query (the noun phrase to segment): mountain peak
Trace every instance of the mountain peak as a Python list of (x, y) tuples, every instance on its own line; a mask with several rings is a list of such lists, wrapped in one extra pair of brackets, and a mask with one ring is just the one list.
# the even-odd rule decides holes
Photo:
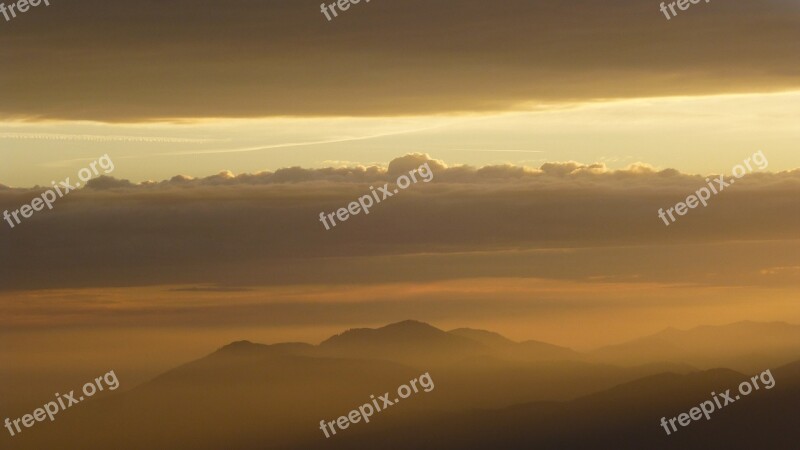
[(267, 347), (263, 344), (257, 344), (247, 340), (241, 340), (239, 341), (235, 341), (220, 348), (217, 352), (220, 353), (237, 353), (250, 351), (254, 349), (262, 347)]
[(250, 341), (246, 340), (241, 340), (239, 341), (235, 341), (220, 348), (220, 350), (228, 349), (247, 348), (251, 347), (252, 346), (257, 345)]
[(320, 344), (319, 348), (322, 353), (329, 356), (366, 358), (389, 359), (406, 364), (415, 365), (427, 365), (460, 359), (473, 354), (482, 346), (476, 342), (450, 334), (429, 324), (414, 320), (406, 320), (377, 328), (366, 328), (352, 329), (331, 337)]
[(378, 329), (396, 329), (419, 330), (432, 330), (443, 331), (427, 323), (411, 319), (407, 319), (399, 322), (389, 324)]
[(517, 343), (495, 332), (485, 330), (468, 328), (459, 328), (448, 331), (449, 334), (469, 339), (488, 346), (499, 347), (513, 345)]
[(426, 323), (414, 320), (406, 320), (390, 324), (378, 328), (353, 328), (331, 337), (324, 341), (322, 345), (328, 344), (363, 340), (378, 341), (388, 339), (392, 340), (397, 339), (405, 339), (413, 337), (420, 338), (446, 334), (445, 332)]

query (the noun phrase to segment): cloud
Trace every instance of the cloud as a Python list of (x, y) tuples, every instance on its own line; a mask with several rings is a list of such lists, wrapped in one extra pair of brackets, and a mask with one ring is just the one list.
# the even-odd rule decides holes
[(103, 190), (123, 188), (133, 187), (134, 185), (128, 180), (119, 180), (113, 177), (105, 175), (102, 175), (98, 177), (90, 180), (86, 183), (86, 187), (93, 190)]
[(0, 117), (31, 120), (58, 119), (113, 121), (148, 121), (187, 118), (290, 116), (377, 116), (508, 110), (600, 99), (790, 90), (798, 88), (799, 63), (791, 44), (800, 38), (797, 6), (782, 0), (761, 1), (728, 0), (693, 9), (668, 22), (652, 3), (629, 0), (575, 3), (521, 0), (506, 0), (501, 7), (489, 7), (480, 0), (436, 1), (411, 0), (374, 2), (328, 22), (319, 12), (319, 4), (308, 0), (227, 0), (223, 8), (217, 0), (181, 0), (143, 5), (120, 0), (87, 0), (44, 9), (0, 30), (0, 58), (10, 62), (0, 74), (0, 84), (15, 88), (4, 93)]
[[(555, 186), (563, 184), (588, 183), (606, 187), (623, 187), (624, 183), (634, 182), (657, 188), (680, 185), (686, 188), (698, 188), (705, 184), (704, 178), (712, 175), (687, 174), (671, 168), (658, 169), (649, 164), (638, 162), (630, 164), (622, 169), (610, 169), (603, 163), (582, 163), (574, 161), (543, 163), (539, 168), (507, 164), (476, 167), (468, 165), (449, 165), (424, 153), (414, 152), (394, 159), (387, 165), (361, 165), (351, 163), (347, 166), (337, 161), (335, 167), (314, 168), (290, 167), (265, 172), (236, 174), (227, 170), (211, 176), (198, 178), (184, 175), (178, 175), (160, 182), (149, 181), (137, 184), (107, 176), (102, 176), (90, 182), (90, 187), (97, 190), (125, 187), (141, 189), (163, 189), (176, 186), (190, 186), (194, 187), (226, 185), (230, 186), (288, 184), (320, 182), (334, 183), (344, 186), (355, 183), (393, 182), (399, 176), (428, 162), (438, 181), (449, 183), (514, 183), (519, 182), (540, 184), (544, 186)], [(800, 169), (776, 173), (759, 172), (746, 175), (745, 180), (758, 180), (759, 185), (772, 184), (791, 184), (800, 180)]]
[(424, 153), (410, 153), (393, 160), (387, 166), (375, 164), (367, 166), (337, 162), (335, 167), (315, 168), (290, 167), (256, 173), (235, 174), (230, 171), (223, 171), (215, 175), (197, 178), (180, 174), (160, 182), (150, 181), (138, 184), (108, 176), (103, 176), (89, 182), (88, 186), (96, 190), (126, 187), (144, 189), (167, 188), (171, 186), (209, 186), (226, 185), (230, 186), (320, 182), (341, 183), (363, 183), (393, 181), (399, 176), (426, 163), (441, 181), (462, 183), (520, 181), (553, 183), (561, 179), (582, 179), (600, 182), (604, 179), (640, 177), (644, 175), (657, 175), (661, 178), (672, 177), (685, 179), (689, 176), (672, 169), (658, 171), (646, 164), (636, 163), (619, 170), (610, 170), (602, 163), (584, 164), (573, 161), (544, 163), (538, 168), (519, 166), (508, 164), (477, 167), (466, 165), (449, 166), (443, 161), (435, 159)]
[(213, 287), (209, 286), (205, 287), (192, 287), (174, 288), (168, 289), (172, 292), (246, 292), (253, 290), (248, 288), (224, 287)]
[(762, 275), (766, 275), (770, 276), (775, 275), (796, 275), (800, 274), (800, 266), (790, 266), (788, 267), (773, 267), (762, 269), (759, 273)]
[[(159, 182), (134, 183), (105, 176), (95, 179), (86, 187), (56, 201), (53, 209), (38, 212), (13, 229), (1, 221), (0, 245), (8, 251), (0, 263), (0, 287), (4, 289), (165, 284), (215, 283), (240, 286), (294, 283), (360, 283), (488, 276), (537, 276), (583, 280), (592, 277), (639, 277), (644, 281), (680, 279), (686, 282), (762, 282), (761, 268), (796, 266), (794, 237), (800, 224), (800, 170), (749, 174), (667, 228), (657, 216), (658, 209), (673, 206), (706, 184), (703, 175), (684, 174), (672, 169), (661, 170), (639, 163), (615, 171), (599, 163), (549, 162), (537, 168), (503, 165), (476, 167), (450, 164), (413, 152), (381, 166), (306, 169), (298, 167), (253, 174), (234, 174), (227, 171), (205, 178), (178, 176)], [(431, 183), (418, 182), (372, 208), (369, 215), (357, 215), (327, 231), (319, 221), (320, 212), (334, 212), (370, 192), (370, 186), (393, 185), (398, 175), (427, 162), (435, 176)], [(41, 189), (0, 189), (0, 210), (16, 210), (39, 194)]]

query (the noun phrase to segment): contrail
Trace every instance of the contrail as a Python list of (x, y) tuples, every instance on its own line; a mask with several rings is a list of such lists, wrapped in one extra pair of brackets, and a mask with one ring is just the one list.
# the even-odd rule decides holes
[(509, 152), (530, 153), (544, 153), (544, 151), (530, 150), (514, 150), (492, 149), (431, 149), (432, 152), (433, 150), (440, 151), (461, 151), (484, 152)]
[(363, 136), (332, 139), (313, 141), (284, 143), (278, 144), (227, 149), (194, 150), (178, 152), (159, 153), (144, 155), (132, 155), (121, 158), (134, 158), (154, 156), (171, 156), (192, 155), (249, 152), (272, 149), (319, 145), (366, 140), (396, 135), (413, 133), (423, 131), (444, 127), (446, 124), (417, 129)]

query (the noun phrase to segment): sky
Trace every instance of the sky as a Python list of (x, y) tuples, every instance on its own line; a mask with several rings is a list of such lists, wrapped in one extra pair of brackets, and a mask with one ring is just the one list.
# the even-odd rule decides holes
[[(703, 2), (667, 21), (654, 2), (632, 0), (591, 1), (371, 0), (328, 22), (312, 0), (50, 1), (0, 25), (0, 211), (15, 211), (56, 182), (71, 178), (106, 154), (114, 168), (13, 228), (0, 220), (0, 355), (11, 355), (23, 378), (50, 363), (47, 355), (78, 355), (102, 366), (100, 355), (131, 371), (152, 374), (236, 339), (317, 341), (351, 326), (375, 326), (406, 319), (425, 320), (443, 328), (489, 328), (519, 340), (534, 339), (581, 348), (624, 341), (667, 328), (751, 320), (800, 322), (798, 305), (800, 222), (800, 58), (800, 3), (793, 0)], [(327, 231), (317, 218), (321, 212), (332, 212), (423, 163), (431, 166), (434, 181), (417, 183), (371, 211)], [(707, 184), (705, 176), (726, 173), (759, 151), (769, 162), (667, 227), (657, 215)], [(57, 364), (64, 370), (71, 360), (61, 356)], [(114, 344), (137, 351), (114, 352)]]
[[(57, 327), (130, 326), (296, 326), (391, 322), (412, 316), (421, 320), (523, 320), (528, 324), (551, 317), (595, 317), (594, 327), (609, 328), (606, 340), (617, 340), (672, 325), (695, 325), (754, 318), (800, 320), (800, 311), (784, 296), (800, 283), (796, 229), (800, 226), (800, 170), (770, 172), (769, 152), (749, 173), (667, 227), (658, 214), (708, 185), (704, 177), (639, 165), (613, 170), (601, 164), (547, 163), (535, 170), (506, 165), (473, 168), (449, 164), (418, 152), (394, 159), (387, 167), (296, 169), (235, 176), (227, 173), (195, 179), (177, 177), (161, 183), (135, 184), (106, 177), (90, 181), (87, 187), (59, 199), (55, 205), (0, 235), (0, 241), (15, 257), (0, 261), (0, 296), (5, 299), (4, 329), (17, 330)], [(334, 212), (386, 183), (391, 191), (397, 177), (425, 164), (431, 175), (375, 205), (368, 215), (355, 215), (327, 230), (319, 214)], [(583, 331), (555, 327), (542, 337), (583, 345), (598, 341)], [(39, 190), (0, 190), (0, 209), (28, 202)], [(665, 307), (673, 312), (630, 326), (630, 314), (650, 315)], [(686, 314), (683, 308), (725, 307), (725, 314)], [(752, 297), (759, 297), (759, 314), (752, 312)], [(621, 289), (636, 293), (631, 300), (621, 294)]]
[(728, 173), (735, 164), (758, 150), (768, 151), (772, 170), (786, 170), (800, 166), (800, 154), (795, 150), (800, 134), (800, 91), (780, 93), (654, 98), (598, 102), (532, 111), (485, 114), (390, 117), (221, 119), (179, 124), (112, 124), (92, 122), (7, 122), (0, 124), (0, 140), (5, 157), (13, 163), (0, 166), (0, 182), (8, 186), (23, 187), (46, 184), (73, 174), (99, 156), (108, 153), (116, 163), (113, 176), (137, 182), (148, 180), (161, 181), (176, 175), (204, 177), (226, 170), (236, 174), (269, 171), (296, 166), (311, 168), (385, 164), (408, 151), (422, 151), (451, 164), (482, 165), (511, 164), (539, 168), (543, 163), (560, 161), (601, 162), (612, 168), (623, 168), (635, 162), (645, 162), (659, 168), (673, 168), (691, 173)]
[(773, 0), (758, 3), (734, 1), (705, 4), (668, 21), (652, 4), (630, 0), (549, 3), (512, 0), (492, 9), (477, 0), (454, 2), (382, 1), (352, 9), (329, 23), (315, 2), (278, 0), (217, 2), (180, 0), (167, 3), (89, 0), (69, 5), (56, 2), (4, 23), (0, 30), (0, 83), (5, 87), (0, 113), (1, 184), (16, 187), (43, 185), (79, 170), (82, 164), (108, 152), (120, 162), (113, 176), (135, 182), (168, 179), (178, 174), (202, 178), (226, 170), (239, 174), (283, 168), (383, 164), (409, 152), (423, 152), (452, 164), (481, 165), (508, 163), (536, 167), (545, 162), (602, 162), (615, 169), (637, 162), (699, 174), (725, 171), (735, 161), (761, 149), (770, 152), (773, 170), (786, 170), (800, 165), (792, 146), (797, 140), (800, 75), (796, 2)]

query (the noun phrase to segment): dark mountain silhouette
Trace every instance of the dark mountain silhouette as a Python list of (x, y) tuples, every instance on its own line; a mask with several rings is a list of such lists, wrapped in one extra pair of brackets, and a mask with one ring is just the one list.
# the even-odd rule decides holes
[(485, 330), (466, 328), (460, 328), (448, 331), (449, 334), (462, 337), (477, 342), (488, 347), (497, 348), (505, 348), (516, 344), (515, 342), (497, 333)]
[(428, 324), (412, 320), (408, 320), (376, 329), (363, 328), (350, 330), (330, 338), (320, 344), (318, 354), (325, 356), (388, 360), (422, 366), (433, 364), (437, 365), (455, 361), (471, 356), (486, 350), (485, 346), (475, 341), (447, 333)]
[(538, 341), (530, 340), (518, 343), (506, 338), (500, 334), (489, 331), (465, 328), (460, 328), (447, 332), (479, 343), (506, 358), (527, 361), (544, 361), (567, 360), (576, 361), (584, 359), (583, 355), (571, 349)]
[(531, 340), (521, 342), (518, 346), (518, 353), (528, 359), (551, 360), (574, 360), (585, 359), (578, 353), (571, 349), (542, 342)]
[(712, 398), (711, 392), (736, 391), (738, 385), (751, 377), (728, 369), (717, 369), (684, 375), (668, 374), (655, 375), (568, 402), (536, 402), (493, 411), (487, 410), (456, 414), (408, 423), (397, 423), (395, 427), (370, 433), (348, 435), (336, 441), (330, 448), (343, 449), (366, 449), (370, 448), (399, 449), (526, 449), (535, 448), (569, 450), (614, 449), (748, 450), (752, 449), (797, 450), (800, 437), (798, 405), (800, 401), (800, 361), (770, 371), (776, 381), (772, 390), (763, 388), (712, 413), (710, 421), (702, 418), (667, 435), (660, 423), (661, 417), (672, 418)]
[[(539, 342), (516, 343), (489, 331), (460, 329), (446, 332), (421, 322), (406, 321), (375, 329), (356, 329), (334, 336), (317, 346), (302, 343), (258, 344), (246, 341), (234, 342), (201, 359), (185, 364), (127, 392), (110, 393), (78, 405), (60, 414), (55, 422), (43, 422), (13, 438), (13, 449), (70, 448), (90, 450), (112, 448), (121, 450), (149, 448), (191, 449), (364, 448), (685, 448), (705, 440), (702, 435), (693, 437), (694, 429), (708, 429), (709, 425), (697, 423), (664, 441), (657, 419), (683, 412), (707, 399), (711, 391), (735, 386), (746, 377), (727, 368), (698, 373), (692, 367), (678, 364), (651, 363), (628, 367), (579, 360), (580, 355), (568, 349)], [(375, 417), (369, 424), (359, 424), (328, 440), (319, 429), (319, 420), (332, 421), (367, 402), (428, 371), (437, 387), (431, 392), (417, 394)], [(765, 425), (779, 430), (784, 423), (770, 407), (784, 408), (783, 413), (796, 418), (798, 364), (775, 371), (776, 389), (755, 393), (730, 410), (763, 411)], [(743, 413), (722, 411), (719, 418)], [(715, 415), (709, 427), (722, 426)], [(682, 441), (685, 447), (668, 447)], [(737, 426), (745, 426), (744, 417)]]
[(671, 328), (653, 335), (618, 345), (605, 347), (589, 353), (590, 360), (618, 364), (644, 364), (650, 362), (665, 361), (688, 364), (700, 368), (726, 367), (745, 372), (758, 371), (762, 368), (779, 366), (800, 359), (800, 326), (781, 322), (762, 323), (746, 321), (729, 325), (719, 326), (703, 326), (684, 331)]
[(578, 360), (583, 359), (582, 355), (570, 349), (537, 341), (515, 342), (493, 332), (482, 330), (463, 328), (446, 332), (428, 324), (411, 320), (407, 320), (376, 329), (364, 328), (352, 329), (323, 341), (314, 354), (321, 356), (375, 359), (386, 360), (421, 367), (441, 366), (488, 356), (514, 361), (545, 361)]
[[(645, 376), (666, 371), (685, 373), (695, 369), (685, 365), (664, 363), (625, 368), (599, 363), (580, 362), (582, 355), (570, 349), (537, 341), (514, 342), (494, 332), (464, 328), (446, 332), (423, 322), (408, 320), (375, 329), (352, 329), (323, 341), (313, 355), (317, 356), (384, 360), (418, 368), (422, 371), (434, 371), (444, 387), (437, 392), (436, 407), (450, 410), (476, 407), (497, 408), (532, 399), (561, 400), (572, 398)], [(477, 391), (474, 386), (498, 386)]]
[[(291, 443), (321, 433), (317, 428), (321, 419), (331, 420), (370, 400), (369, 394), (381, 394), (422, 374), (418, 370), (385, 361), (310, 357), (291, 354), (295, 350), (307, 351), (304, 346), (264, 345), (241, 341), (226, 346), (206, 357), (174, 369), (130, 391), (75, 406), (58, 417), (55, 422), (42, 424), (14, 438), (14, 448), (27, 449), (57, 448), (96, 449), (190, 448), (195, 449), (248, 448), (258, 442), (258, 448), (284, 448)], [(409, 402), (410, 409), (421, 406), (420, 402)]]

